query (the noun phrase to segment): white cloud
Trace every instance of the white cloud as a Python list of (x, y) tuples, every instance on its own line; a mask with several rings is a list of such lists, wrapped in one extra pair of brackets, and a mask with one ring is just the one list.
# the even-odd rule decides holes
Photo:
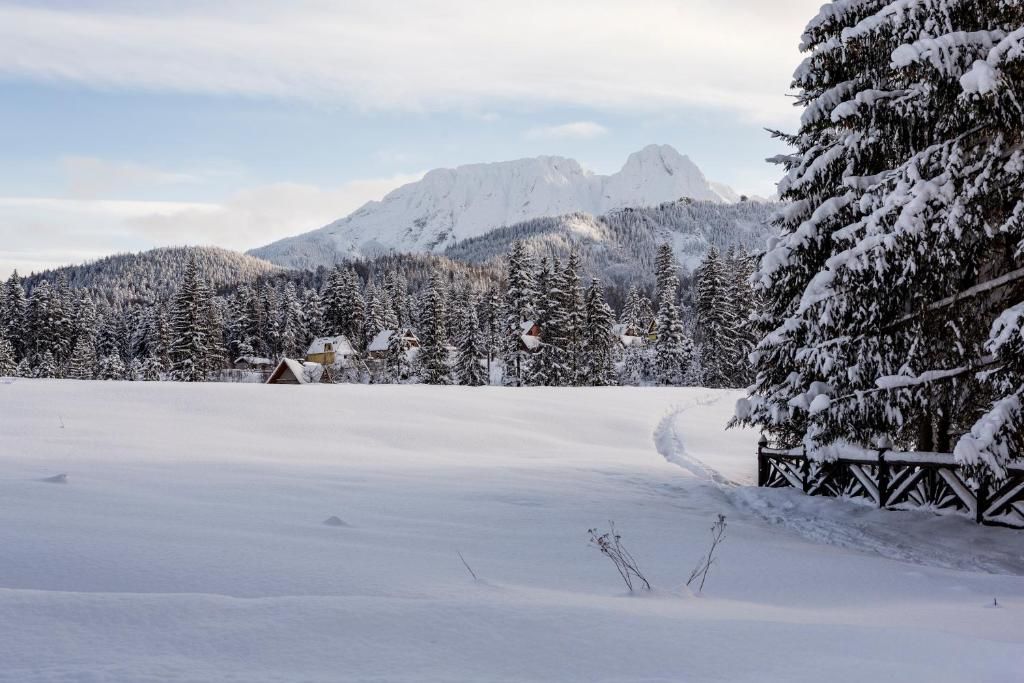
[(241, 250), (259, 246), (274, 240), (320, 227), (349, 213), (368, 201), (380, 198), (394, 188), (422, 177), (422, 172), (378, 179), (354, 180), (331, 190), (303, 184), (281, 183), (240, 191), (221, 203), (130, 201), (85, 199), (0, 197), (0, 277), (5, 277), (16, 267), (21, 273), (98, 258), (115, 252), (141, 250), (159, 246), (188, 244), (215, 245)]
[(204, 175), (197, 173), (165, 170), (151, 166), (128, 161), (112, 161), (93, 157), (70, 156), (59, 159), (59, 164), (66, 175), (69, 193), (75, 198), (89, 199), (115, 195), (136, 190), (179, 185), (193, 185), (202, 182)]
[(589, 121), (579, 121), (557, 125), (543, 126), (531, 128), (524, 132), (523, 137), (530, 140), (565, 139), (569, 138), (576, 139), (591, 139), (605, 135), (609, 132), (607, 128), (597, 123)]
[(238, 0), (218, 3), (114, 3), (105, 10), (101, 1), (83, 10), (70, 3), (55, 9), (12, 4), (0, 8), (0, 74), (17, 78), (67, 81), (98, 87), (303, 98), (346, 102), (364, 108), (490, 110), (495, 101), (516, 104), (558, 104), (632, 110), (659, 110), (693, 106), (726, 109), (760, 124), (795, 120), (785, 93), (799, 59), (796, 48), (804, 25), (822, 0), (729, 0), (646, 0), (628, 3), (617, 0), (519, 0), (513, 3), (450, 0), (341, 3), (318, 0)]

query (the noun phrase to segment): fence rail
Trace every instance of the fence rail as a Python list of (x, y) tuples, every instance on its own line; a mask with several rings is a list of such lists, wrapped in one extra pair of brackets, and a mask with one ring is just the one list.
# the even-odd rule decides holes
[(880, 508), (898, 510), (926, 510), (941, 514), (957, 514), (970, 517), (980, 524), (1024, 529), (1024, 466), (1009, 468), (1006, 481), (971, 485), (950, 453), (904, 453), (883, 449), (828, 461), (810, 460), (803, 449), (770, 449), (763, 439), (758, 448), (758, 486), (772, 488), (796, 488), (809, 495), (850, 498), (868, 501)]

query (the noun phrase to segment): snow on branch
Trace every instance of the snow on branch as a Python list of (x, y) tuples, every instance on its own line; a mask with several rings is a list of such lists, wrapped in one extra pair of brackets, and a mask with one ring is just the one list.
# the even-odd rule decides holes
[(1024, 385), (1016, 392), (995, 402), (990, 410), (977, 421), (969, 433), (962, 436), (954, 449), (954, 456), (959, 464), (969, 467), (984, 467), (991, 471), (997, 480), (1006, 478), (1006, 464), (1020, 454), (1012, 453), (1012, 435), (1021, 428), (1022, 412), (1022, 395), (1024, 395)]
[(1001, 78), (1000, 69), (1010, 62), (1021, 59), (1024, 55), (1024, 27), (1021, 27), (1003, 38), (999, 43), (990, 49), (986, 59), (975, 61), (971, 69), (960, 78), (960, 84), (965, 93), (983, 95), (990, 93), (998, 88)]
[(946, 75), (959, 77), (962, 73), (965, 52), (990, 51), (994, 46), (1005, 38), (1006, 34), (999, 29), (989, 31), (958, 31), (932, 38), (923, 38), (912, 43), (902, 45), (893, 52), (892, 59), (894, 66), (903, 68), (918, 62), (927, 61), (942, 73)]

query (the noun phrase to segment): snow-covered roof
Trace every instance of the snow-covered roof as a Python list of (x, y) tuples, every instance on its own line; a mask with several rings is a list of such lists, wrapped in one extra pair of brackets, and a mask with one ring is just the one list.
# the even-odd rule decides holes
[(541, 346), (541, 341), (539, 337), (527, 334), (521, 335), (521, 339), (525, 347), (529, 350), (535, 350)]
[(287, 358), (283, 358), (281, 362), (282, 364), (286, 365), (296, 379), (299, 384), (307, 384), (309, 381), (305, 374), (302, 363), (297, 360)]
[[(367, 348), (367, 352), (383, 352), (387, 350), (391, 337), (395, 334), (396, 330), (381, 330), (371, 341)], [(405, 338), (411, 340), (417, 339), (410, 330), (404, 330), (402, 333)]]
[(282, 366), (285, 366), (295, 378), (298, 384), (302, 385), (320, 383), (326, 370), (325, 366), (319, 363), (298, 360), (287, 358), (282, 359), (272, 374), (271, 380), (278, 376)]
[(311, 344), (307, 351), (307, 355), (318, 354), (324, 353), (327, 344), (331, 344), (333, 351), (338, 355), (353, 355), (355, 352), (349, 340), (343, 335), (336, 335), (316, 338)]
[(642, 333), (638, 327), (630, 324), (620, 323), (612, 326), (610, 331), (612, 336), (617, 338), (623, 346), (640, 345), (646, 343)]
[(259, 357), (248, 355), (243, 355), (235, 359), (233, 363), (237, 364), (243, 362), (253, 365), (272, 365), (273, 361), (269, 358)]
[(315, 384), (320, 382), (324, 373), (326, 370), (325, 366), (319, 363), (311, 362), (308, 361), (301, 364), (304, 381), (299, 383), (311, 383)]
[(521, 323), (521, 330), (523, 334), (527, 334), (536, 324), (534, 320), (528, 320), (530, 321), (525, 321)]
[(377, 352), (386, 351), (392, 335), (394, 334), (394, 330), (382, 330), (371, 340), (367, 350), (370, 352)]

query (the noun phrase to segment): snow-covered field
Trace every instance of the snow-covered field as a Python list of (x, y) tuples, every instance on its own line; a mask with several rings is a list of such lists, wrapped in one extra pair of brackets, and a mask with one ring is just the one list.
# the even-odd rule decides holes
[[(0, 387), (0, 681), (34, 681), (673, 681), (1022, 681), (1024, 671), (1024, 532), (978, 527), (963, 519), (877, 511), (850, 503), (754, 489), (756, 434), (721, 430), (737, 394), (693, 389), (510, 389), (452, 387), (195, 385), (20, 380)], [(613, 520), (656, 590), (629, 596), (611, 565), (587, 544), (587, 529)], [(702, 596), (692, 597), (682, 586), (703, 551), (716, 513), (728, 515), (728, 535)]]

